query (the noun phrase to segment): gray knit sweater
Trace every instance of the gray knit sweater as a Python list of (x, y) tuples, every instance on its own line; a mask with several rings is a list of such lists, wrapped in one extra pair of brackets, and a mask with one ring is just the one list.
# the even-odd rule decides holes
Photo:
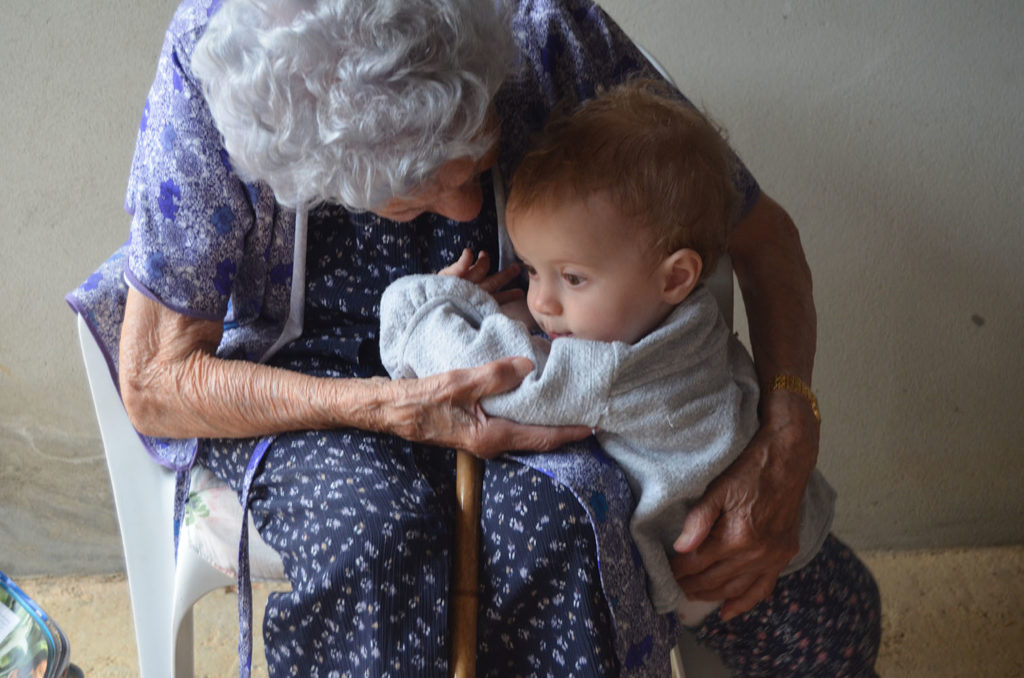
[[(398, 279), (382, 296), (380, 346), (383, 363), (393, 378), (412, 378), (478, 365), (506, 356), (527, 356), (536, 366), (517, 389), (481, 401), (486, 413), (525, 423), (547, 425), (585, 425), (598, 429), (597, 437), (603, 448), (622, 467), (637, 501), (630, 529), (648, 573), (652, 601), (659, 613), (677, 609), (684, 598), (671, 573), (668, 557), (689, 507), (744, 448), (757, 429), (758, 384), (750, 356), (726, 326), (710, 293), (699, 286), (660, 326), (634, 344), (567, 338), (551, 341), (531, 334), (524, 325), (503, 315), (493, 297), (472, 283), (450, 276), (416, 275)], [(817, 471), (804, 498), (800, 551), (787, 570), (797, 569), (813, 557), (830, 529), (834, 493)]]

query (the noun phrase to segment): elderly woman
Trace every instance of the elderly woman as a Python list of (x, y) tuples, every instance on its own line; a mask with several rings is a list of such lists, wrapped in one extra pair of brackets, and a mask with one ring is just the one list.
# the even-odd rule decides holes
[[(660, 675), (667, 672), (672, 620), (653, 615), (628, 541), (629, 493), (623, 478), (579, 428), (534, 428), (483, 416), (479, 399), (516, 386), (530, 366), (517, 358), (421, 380), (388, 381), (377, 354), (378, 295), (398, 275), (442, 269), (466, 247), (489, 252), (510, 281), (516, 272), (501, 228), (504, 183), (551, 111), (632, 76), (658, 77), (637, 49), (590, 0), (520, 0), (508, 11), (481, 0), (226, 0), (185, 0), (172, 21), (143, 117), (128, 192), (132, 234), (126, 245), (69, 298), (109, 353), (129, 415), (158, 461), (180, 471), (179, 506), (191, 464), (203, 463), (237, 490), (265, 540), (281, 554), (293, 590), (271, 596), (263, 630), (271, 675), (444, 675), (447, 662), (446, 620), (453, 500), (453, 448), (486, 457), (478, 671), (480, 675)], [(870, 675), (878, 640), (877, 592), (869, 574), (849, 550), (831, 536), (802, 574), (776, 579), (797, 550), (801, 496), (816, 462), (818, 427), (809, 388), (816, 334), (809, 275), (794, 226), (737, 161), (736, 181), (747, 203), (728, 243), (747, 303), (758, 372), (764, 386), (761, 431), (745, 453), (692, 510), (674, 570), (690, 597), (727, 600), (696, 632), (742, 675)], [(831, 494), (822, 490), (814, 498), (830, 516)], [(813, 526), (825, 539), (827, 521)]]

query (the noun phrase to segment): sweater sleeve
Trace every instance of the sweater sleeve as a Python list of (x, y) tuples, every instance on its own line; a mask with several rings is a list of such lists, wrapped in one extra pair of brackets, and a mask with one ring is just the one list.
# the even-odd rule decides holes
[(553, 344), (540, 337), (532, 336), (524, 325), (503, 315), (493, 297), (472, 283), (451, 276), (415, 275), (401, 278), (386, 289), (381, 301), (380, 351), (383, 364), (393, 378), (423, 377), (451, 370), (478, 366), (503, 357), (522, 356), (531, 360), (535, 367), (517, 389), (484, 399), (481, 404), (488, 414), (530, 424), (561, 425), (575, 424), (598, 426), (608, 388), (608, 369), (614, 366), (614, 355), (598, 342), (559, 340)]

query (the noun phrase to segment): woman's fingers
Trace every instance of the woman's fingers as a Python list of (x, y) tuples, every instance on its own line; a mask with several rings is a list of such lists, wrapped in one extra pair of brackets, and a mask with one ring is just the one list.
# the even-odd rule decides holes
[(482, 458), (492, 458), (511, 450), (548, 451), (570, 442), (582, 439), (591, 434), (591, 429), (583, 426), (550, 427), (526, 425), (486, 415), (478, 403), (482, 398), (516, 388), (533, 369), (533, 363), (525, 357), (511, 357), (492, 362), (479, 367), (454, 371), (417, 380), (400, 380), (391, 384), (402, 391), (402, 395), (391, 399), (392, 405), (401, 409), (392, 418), (393, 425), (391, 432), (411, 440), (464, 450)]
[(707, 538), (722, 512), (722, 499), (710, 491), (686, 514), (681, 532), (674, 543), (673, 548), (679, 553), (687, 553), (692, 552), (700, 546)]
[(521, 424), (501, 418), (488, 418), (480, 430), (481, 453), (473, 453), (483, 458), (492, 458), (509, 451), (545, 452), (553, 450), (569, 443), (584, 439), (592, 434), (592, 429), (584, 426), (540, 426)]
[(720, 614), (722, 619), (727, 622), (734, 618), (751, 610), (757, 604), (771, 596), (778, 578), (766, 573), (754, 581), (744, 593), (733, 596), (728, 596), (723, 604)]
[(477, 368), (471, 368), (469, 372), (477, 372), (479, 376), (476, 389), (473, 395), (476, 400), (488, 396), (511, 390), (519, 386), (523, 379), (534, 370), (534, 363), (526, 357), (517, 356), (490, 362)]
[(682, 587), (688, 598), (695, 600), (718, 601), (738, 597), (746, 593), (759, 578), (756, 574), (744, 574), (728, 580), (721, 587), (705, 590), (696, 590), (691, 587)]
[[(489, 458), (510, 450), (529, 451), (548, 451), (569, 443), (591, 436), (592, 430), (585, 426), (539, 426), (523, 424), (504, 419), (488, 417), (481, 412), (484, 419), (478, 431), (481, 446), (479, 456)], [(490, 363), (479, 368), (484, 376), (476, 395), (476, 400), (516, 388), (534, 368), (533, 363), (524, 357), (513, 357)]]
[(676, 579), (687, 595), (700, 600), (726, 600), (723, 616), (742, 613), (770, 594), (780, 574), (799, 550), (798, 532), (801, 500), (806, 479), (793, 478), (796, 474), (766, 463), (774, 458), (773, 450), (787, 439), (769, 427), (760, 431), (730, 468), (713, 481), (704, 495), (694, 507), (676, 544), (678, 553), (672, 557), (672, 566)]
[(723, 599), (732, 595), (737, 595), (747, 589), (751, 583), (764, 573), (747, 571), (749, 564), (742, 556), (719, 559), (697, 575), (691, 575), (677, 576), (677, 581), (689, 597), (701, 600), (710, 600)]

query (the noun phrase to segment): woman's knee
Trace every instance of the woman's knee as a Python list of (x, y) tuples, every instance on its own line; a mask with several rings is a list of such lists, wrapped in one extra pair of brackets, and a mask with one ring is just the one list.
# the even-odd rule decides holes
[(434, 547), (446, 548), (447, 531), (454, 500), (451, 485), (443, 472), (424, 471), (424, 465), (415, 460), (416, 451), (407, 444), (395, 444), (392, 439), (350, 435), (343, 432), (321, 433), (314, 432), (284, 437), (268, 455), (254, 488), (252, 503), (257, 526), (268, 542), (280, 549), (302, 547), (308, 557), (325, 557), (343, 560), (382, 550), (399, 554), (427, 543)]

